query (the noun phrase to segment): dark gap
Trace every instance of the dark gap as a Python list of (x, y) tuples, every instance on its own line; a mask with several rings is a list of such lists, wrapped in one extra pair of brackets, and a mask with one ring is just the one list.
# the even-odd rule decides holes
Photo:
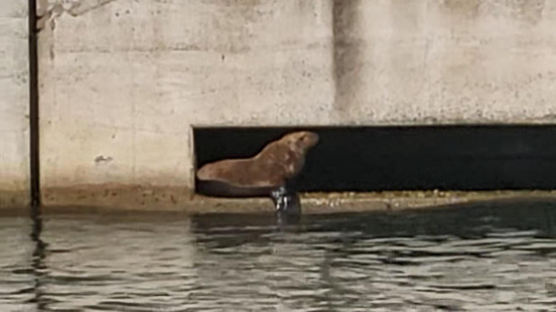
[[(555, 189), (556, 183), (556, 126), (423, 126), (419, 127), (334, 127), (302, 128), (317, 132), (320, 136), (320, 143), (308, 153), (305, 167), (297, 181), (297, 187), (302, 191), (372, 191), (395, 190), (486, 190)], [(276, 139), (285, 133), (296, 130), (295, 128), (195, 128), (194, 135), (197, 169), (209, 162), (227, 158), (240, 158), (254, 156), (267, 143)]]
[(30, 96), (29, 111), (30, 135), (30, 178), (31, 204), (33, 209), (38, 209), (40, 202), (40, 188), (39, 145), (39, 108), (38, 73), (38, 36), (36, 6), (36, 0), (29, 0), (29, 15), (28, 19), (29, 45), (29, 92)]

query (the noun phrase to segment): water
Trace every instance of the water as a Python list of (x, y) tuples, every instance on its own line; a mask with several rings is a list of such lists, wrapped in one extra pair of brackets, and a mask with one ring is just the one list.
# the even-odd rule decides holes
[(103, 216), (99, 215), (48, 215), (34, 221), (24, 217), (0, 217), (0, 311), (473, 311), (556, 311), (556, 203), (538, 201), (477, 204), (442, 210), (404, 213), (380, 213), (304, 216), (299, 224), (282, 227), (276, 226), (272, 216), (223, 215), (188, 218), (182, 215)]

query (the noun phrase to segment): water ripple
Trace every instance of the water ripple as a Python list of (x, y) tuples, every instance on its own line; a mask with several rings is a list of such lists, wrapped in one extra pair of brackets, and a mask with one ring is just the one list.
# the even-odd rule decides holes
[(556, 210), (548, 209), (553, 203), (506, 203), (498, 205), (490, 204), (465, 206), (454, 209), (408, 213), (382, 213), (305, 216), (300, 224), (279, 228), (271, 216), (209, 216), (197, 217), (148, 215), (129, 217), (71, 215), (45, 216), (39, 238), (32, 238), (33, 223), (25, 218), (0, 217), (0, 234), (6, 238), (0, 242), (0, 311), (369, 311), (552, 311), (556, 305)]

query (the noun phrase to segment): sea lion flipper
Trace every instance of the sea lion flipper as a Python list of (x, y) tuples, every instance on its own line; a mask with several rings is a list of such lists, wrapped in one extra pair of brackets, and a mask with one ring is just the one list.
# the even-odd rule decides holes
[(282, 226), (297, 223), (299, 222), (301, 215), (301, 206), (298, 194), (285, 186), (282, 186), (272, 191), (270, 196), (272, 199), (275, 205), (277, 220), (278, 224)]
[(296, 214), (301, 214), (301, 206), (298, 194), (294, 191), (290, 190), (285, 186), (281, 186), (271, 192), (271, 197), (275, 206), (277, 213)]

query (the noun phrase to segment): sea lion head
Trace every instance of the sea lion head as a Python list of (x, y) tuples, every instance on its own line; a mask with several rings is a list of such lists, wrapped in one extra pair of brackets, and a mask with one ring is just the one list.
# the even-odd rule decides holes
[(276, 142), (276, 155), (282, 155), (278, 157), (282, 166), (285, 169), (284, 174), (285, 174), (284, 178), (289, 179), (293, 178), (299, 174), (303, 167), (305, 162), (305, 157), (309, 149), (316, 145), (319, 141), (319, 137), (316, 133), (308, 131), (298, 131), (286, 135)]
[(308, 131), (298, 131), (286, 135), (279, 141), (285, 142), (293, 150), (302, 152), (304, 154), (311, 148), (317, 144), (319, 140), (318, 134)]

